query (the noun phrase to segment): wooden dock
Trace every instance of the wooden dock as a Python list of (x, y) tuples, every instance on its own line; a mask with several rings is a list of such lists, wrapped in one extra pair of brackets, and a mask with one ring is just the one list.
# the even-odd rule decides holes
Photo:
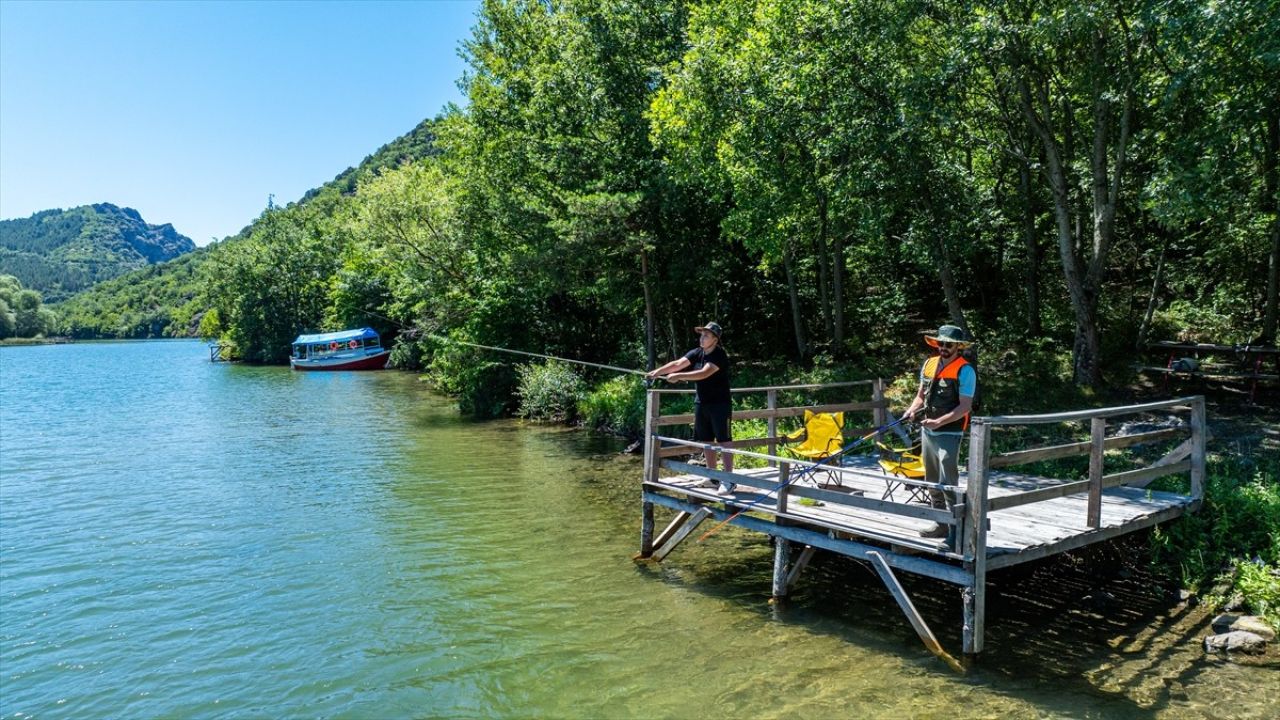
[[(970, 428), (968, 466), (957, 489), (885, 474), (872, 456), (854, 455), (810, 473), (813, 463), (779, 454), (778, 419), (816, 412), (869, 413), (874, 427), (883, 427), (889, 417), (881, 381), (742, 389), (734, 392), (767, 394), (766, 408), (734, 412), (735, 419), (766, 418), (769, 424), (769, 436), (712, 445), (662, 436), (657, 428), (691, 422), (690, 415), (660, 415), (662, 395), (689, 391), (649, 390), (640, 557), (663, 560), (709, 518), (775, 537), (773, 596), (785, 597), (816, 550), (827, 550), (873, 563), (927, 645), (948, 660), (894, 578), (893, 570), (910, 572), (958, 585), (963, 589), (963, 652), (970, 656), (983, 650), (986, 571), (1036, 560), (1136, 531), (1196, 510), (1202, 502), (1205, 454), (1205, 404), (1201, 396), (1138, 405), (1042, 415), (974, 418)], [(1051, 423), (1085, 423), (1091, 440), (991, 454), (992, 433), (999, 430)], [(801, 407), (778, 407), (778, 392), (839, 388), (854, 393), (860, 385), (871, 391), (869, 401)], [(1014, 472), (1006, 468), (1070, 456), (1089, 456), (1089, 471), (1084, 478), (1054, 478)], [(1186, 417), (1181, 426), (1133, 434), (1107, 434), (1114, 419), (1151, 413)], [(707, 448), (754, 460), (759, 467), (726, 473), (676, 460)], [(1149, 466), (1106, 474), (1107, 452), (1114, 458), (1135, 446), (1175, 446)], [(1145, 488), (1155, 478), (1178, 474), (1186, 476), (1186, 493), (1150, 491)], [(954, 540), (922, 538), (919, 531), (935, 522), (951, 527)], [(950, 497), (944, 510), (917, 501), (931, 490), (943, 490)], [(660, 506), (676, 512), (663, 531), (656, 533), (654, 509)], [(717, 495), (717, 481), (736, 482), (737, 490), (728, 496)], [(848, 432), (846, 442), (864, 433)]]

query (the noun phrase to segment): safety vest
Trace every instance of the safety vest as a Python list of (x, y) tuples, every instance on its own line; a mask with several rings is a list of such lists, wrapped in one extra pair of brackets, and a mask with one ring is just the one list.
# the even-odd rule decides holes
[[(925, 417), (931, 419), (942, 417), (960, 405), (960, 394), (959, 373), (962, 368), (969, 364), (963, 357), (958, 357), (943, 368), (940, 374), (937, 374), (937, 367), (940, 360), (939, 356), (934, 356), (926, 360), (922, 372), (923, 376), (930, 379), (925, 403)], [(963, 417), (938, 428), (933, 432), (962, 432), (967, 429), (970, 414), (966, 413)]]

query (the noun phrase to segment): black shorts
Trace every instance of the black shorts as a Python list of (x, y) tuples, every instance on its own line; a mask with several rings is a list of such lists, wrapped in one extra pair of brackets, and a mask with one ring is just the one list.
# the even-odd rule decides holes
[(730, 427), (731, 403), (694, 403), (694, 433), (693, 440), (701, 442), (727, 442), (732, 440)]

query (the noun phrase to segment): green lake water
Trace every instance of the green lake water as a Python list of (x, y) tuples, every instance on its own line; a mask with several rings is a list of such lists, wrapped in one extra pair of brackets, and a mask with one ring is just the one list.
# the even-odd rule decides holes
[[(768, 605), (772, 554), (766, 538), (731, 529), (677, 550), (663, 565), (634, 564), (639, 532), (639, 462), (614, 438), (511, 421), (472, 423), (410, 373), (297, 373), (285, 368), (213, 364), (199, 342), (172, 341), (0, 347), (0, 718), (277, 717), (822, 718), (831, 717), (1274, 717), (1280, 674), (1273, 661), (1228, 662), (1204, 657), (1197, 640), (1208, 632), (1205, 614), (1150, 589), (1151, 578), (1059, 563), (992, 579), (986, 654), (962, 677), (929, 655), (874, 574), (856, 562), (819, 554), (785, 608)], [(907, 587), (946, 647), (959, 649), (960, 602), (956, 588), (907, 576)], [(1079, 599), (1102, 592), (1117, 600), (1101, 609)]]

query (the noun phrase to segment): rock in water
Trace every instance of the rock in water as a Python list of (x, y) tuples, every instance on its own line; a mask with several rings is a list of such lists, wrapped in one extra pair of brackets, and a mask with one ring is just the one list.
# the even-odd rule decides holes
[(1256, 634), (1244, 631), (1233, 631), (1228, 633), (1210, 636), (1204, 640), (1205, 651), (1209, 653), (1225, 652), (1229, 653), (1238, 652), (1257, 654), (1265, 652), (1267, 641)]

